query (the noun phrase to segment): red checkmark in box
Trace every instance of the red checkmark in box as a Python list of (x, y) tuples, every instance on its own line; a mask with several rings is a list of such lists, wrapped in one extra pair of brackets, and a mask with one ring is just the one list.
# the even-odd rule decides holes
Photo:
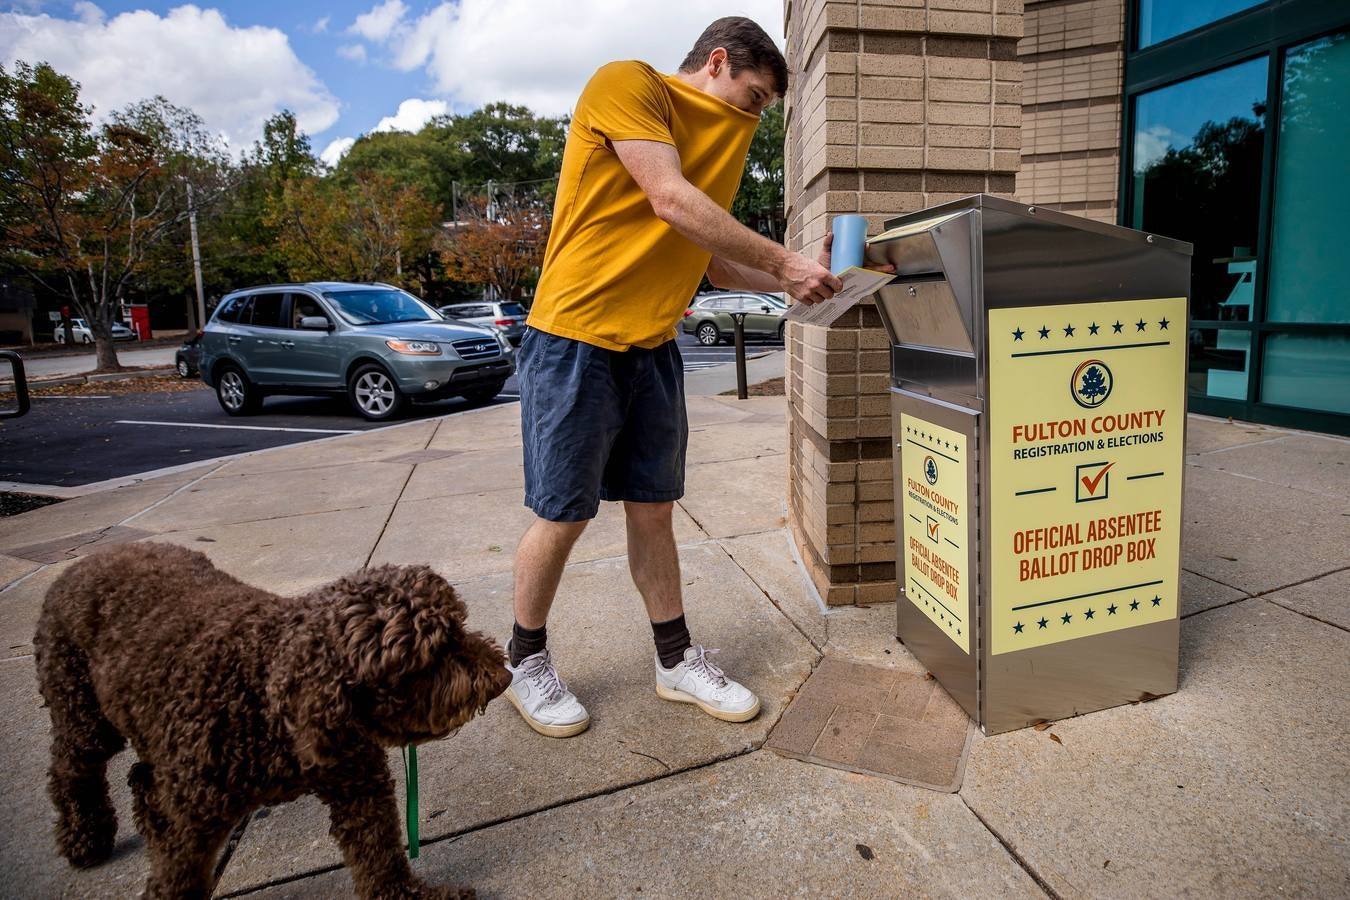
[(938, 542), (939, 526), (939, 522), (931, 517), (927, 519), (927, 530), (929, 539), (936, 543)]
[[(1109, 470), (1114, 466), (1114, 462), (1107, 463), (1095, 463), (1077, 467), (1082, 490), (1078, 491), (1077, 501), (1081, 501), (1105, 499), (1107, 495), (1106, 486), (1106, 477)], [(1082, 474), (1085, 470), (1089, 470), (1091, 474)], [(1096, 469), (1097, 465), (1102, 468)]]

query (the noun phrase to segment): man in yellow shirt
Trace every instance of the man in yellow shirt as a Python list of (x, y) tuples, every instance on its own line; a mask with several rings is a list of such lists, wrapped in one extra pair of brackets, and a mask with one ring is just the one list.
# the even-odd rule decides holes
[(506, 695), (536, 732), (557, 738), (581, 733), (590, 725), (587, 711), (559, 677), (546, 645), (546, 619), (568, 556), (602, 499), (625, 503), (629, 566), (654, 628), (656, 692), (665, 699), (689, 703), (725, 721), (749, 721), (759, 711), (759, 699), (712, 663), (703, 647), (692, 644), (683, 613), (679, 564), (672, 526), (673, 503), (683, 495), (687, 419), (676, 327), (703, 274), (719, 287), (786, 292), (800, 303), (827, 300), (841, 285), (821, 262), (790, 252), (738, 223), (728, 212), (738, 187), (750, 141), (763, 109), (786, 92), (786, 61), (766, 33), (749, 19), (728, 16), (709, 25), (673, 76), (636, 61), (614, 62), (597, 70), (577, 102), (566, 143), (551, 234), (536, 297), (518, 357), (527, 504), (537, 516), (516, 549), (514, 589), (515, 626), (508, 646), (513, 682)]

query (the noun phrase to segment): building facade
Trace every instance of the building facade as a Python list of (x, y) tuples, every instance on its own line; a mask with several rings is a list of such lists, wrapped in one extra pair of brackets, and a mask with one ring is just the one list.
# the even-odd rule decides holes
[[(1338, 148), (1350, 146), (1350, 6), (1345, 0), (803, 0), (785, 0), (785, 20), (791, 87), (785, 100), (787, 245), (815, 254), (835, 213), (863, 213), (875, 234), (887, 218), (972, 193), (986, 192), (1185, 240), (1195, 245), (1191, 291), (1189, 402), (1192, 411), (1350, 435), (1350, 281), (1341, 276), (1335, 213), (1350, 206), (1350, 165)], [(888, 346), (874, 308), (865, 302), (830, 329), (793, 324), (788, 336), (789, 520), (808, 573), (826, 604), (888, 602), (896, 597)]]
[(1189, 403), (1198, 412), (1350, 435), (1350, 283), (1345, 276), (1337, 220), (1350, 203), (1350, 166), (1343, 148), (1350, 146), (1350, 3), (1327, 0), (1033, 0), (1027, 3), (1018, 57), (1024, 68), (1022, 154), (1016, 197), (1025, 201), (1186, 240), (1196, 245), (1192, 266)]

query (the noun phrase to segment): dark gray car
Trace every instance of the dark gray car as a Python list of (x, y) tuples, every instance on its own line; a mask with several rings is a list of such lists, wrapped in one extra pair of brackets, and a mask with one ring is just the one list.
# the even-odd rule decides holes
[(199, 367), (204, 382), (215, 388), (222, 408), (230, 415), (254, 414), (267, 394), (346, 394), (356, 412), (369, 420), (393, 418), (408, 401), (460, 396), (479, 403), (497, 395), (513, 371), (513, 351), (507, 340), (488, 329), (448, 320), (410, 293), (389, 285), (320, 282), (252, 288), (225, 296), (202, 332)]

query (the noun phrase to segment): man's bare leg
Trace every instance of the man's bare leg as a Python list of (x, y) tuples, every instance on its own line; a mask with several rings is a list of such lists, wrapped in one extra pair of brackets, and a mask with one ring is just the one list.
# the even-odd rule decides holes
[(544, 627), (564, 569), (572, 548), (587, 526), (588, 522), (554, 522), (537, 518), (523, 536), (517, 548), (514, 565), (514, 612), (516, 622), (524, 628), (535, 629)]
[(583, 732), (589, 725), (589, 714), (558, 676), (547, 650), (545, 624), (571, 549), (586, 527), (587, 522), (559, 523), (537, 518), (527, 530), (517, 548), (514, 573), (514, 606), (515, 624), (508, 647), (512, 682), (505, 695), (535, 732), (551, 737), (568, 737)]
[(628, 558), (631, 576), (644, 601), (650, 620), (655, 623), (673, 620), (683, 615), (680, 569), (673, 531), (673, 503), (648, 503), (625, 501)]

